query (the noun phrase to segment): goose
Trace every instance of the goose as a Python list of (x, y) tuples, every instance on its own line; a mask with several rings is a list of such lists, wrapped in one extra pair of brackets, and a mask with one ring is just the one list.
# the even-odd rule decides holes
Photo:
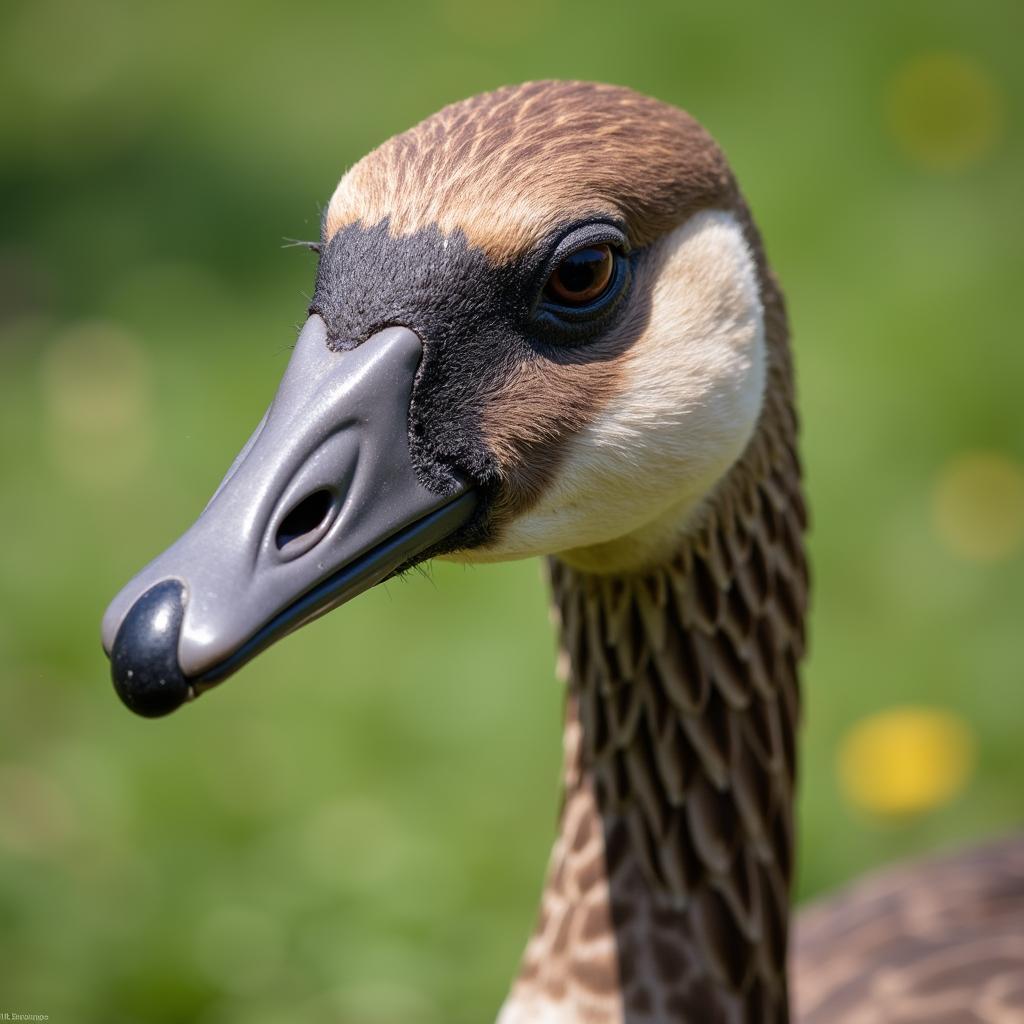
[(546, 561), (566, 692), (562, 808), (537, 924), (499, 1018), (500, 1024), (777, 1024), (797, 1018), (805, 1024), (1024, 1022), (1024, 844), (1015, 839), (870, 879), (810, 911), (798, 926), (793, 971), (787, 972), (794, 851), (794, 793), (808, 586), (797, 418), (785, 306), (750, 213), (721, 148), (686, 112), (619, 86), (546, 80), (497, 90), (450, 106), (371, 152), (344, 174), (324, 214), (315, 287), (306, 319), (273, 402), (197, 521), (116, 595), (101, 628), (115, 687), (126, 706), (147, 717), (165, 715), (224, 680), (270, 644), (377, 583), (434, 556), (472, 564), (540, 556)]

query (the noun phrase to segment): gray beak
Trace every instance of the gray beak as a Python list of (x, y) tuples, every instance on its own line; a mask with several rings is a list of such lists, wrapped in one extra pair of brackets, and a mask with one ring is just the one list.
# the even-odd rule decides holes
[(387, 327), (350, 352), (330, 350), (324, 320), (314, 314), (307, 320), (270, 408), (193, 527), (128, 583), (105, 611), (102, 632), (116, 690), (128, 708), (148, 717), (161, 716), (223, 679), (275, 641), (376, 584), (466, 523), (477, 505), (476, 494), (464, 483), (445, 496), (430, 492), (418, 481), (409, 451), (408, 424), (412, 385), (423, 352), (420, 338), (406, 327)]

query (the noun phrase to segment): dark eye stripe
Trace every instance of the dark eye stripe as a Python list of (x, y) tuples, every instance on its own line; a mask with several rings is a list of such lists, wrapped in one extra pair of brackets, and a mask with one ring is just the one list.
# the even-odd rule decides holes
[(544, 289), (546, 297), (559, 304), (572, 307), (583, 306), (599, 298), (607, 289), (613, 277), (615, 256), (610, 244), (599, 244), (584, 247), (572, 252), (562, 260), (549, 277)]

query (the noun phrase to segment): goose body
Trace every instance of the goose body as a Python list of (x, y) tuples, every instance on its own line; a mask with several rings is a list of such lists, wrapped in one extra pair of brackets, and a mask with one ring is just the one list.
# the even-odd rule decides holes
[[(326, 211), (311, 314), (274, 403), (195, 527), (126, 586), (106, 614), (104, 636), (119, 694), (142, 714), (163, 714), (215, 684), (267, 644), (389, 575), (429, 556), (476, 562), (546, 556), (566, 688), (564, 803), (538, 922), (499, 1024), (781, 1024), (792, 1019), (791, 987), (806, 1024), (871, 1024), (875, 1021), (995, 1024), (1024, 1020), (1024, 846), (1017, 844), (895, 876), (812, 911), (801, 929), (794, 985), (787, 970), (799, 684), (808, 584), (802, 535), (806, 526), (785, 308), (749, 212), (719, 146), (684, 112), (619, 87), (543, 81), (501, 90), (453, 105), (371, 153), (344, 175)], [(936, 980), (935, 999), (925, 991), (934, 963), (966, 964), (959, 982)], [(955, 878), (960, 901), (927, 902), (937, 880)]]

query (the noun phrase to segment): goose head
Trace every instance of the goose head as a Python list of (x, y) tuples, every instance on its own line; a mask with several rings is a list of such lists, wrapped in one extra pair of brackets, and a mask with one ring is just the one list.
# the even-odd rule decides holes
[(695, 522), (758, 428), (768, 363), (763, 302), (767, 278), (755, 231), (721, 150), (692, 117), (621, 87), (546, 81), (500, 90), (453, 105), (370, 153), (343, 176), (325, 212), (314, 298), (278, 391), (266, 414), (194, 526), (123, 588), (105, 613), (103, 635), (117, 690), (129, 707), (145, 715), (162, 715), (229, 675), (268, 644), (394, 573), (430, 556), (485, 562), (552, 554), (591, 572), (629, 572), (663, 560)]

